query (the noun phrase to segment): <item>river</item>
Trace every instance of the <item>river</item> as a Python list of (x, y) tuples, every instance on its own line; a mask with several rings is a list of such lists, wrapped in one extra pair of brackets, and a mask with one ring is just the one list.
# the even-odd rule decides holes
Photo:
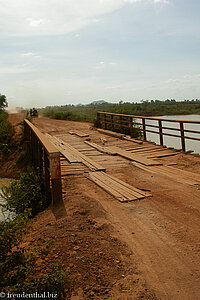
[[(1, 196), (2, 187), (4, 186), (8, 186), (10, 183), (12, 179), (2, 178), (0, 178), (0, 204), (3, 204), (5, 202), (3, 198)], [(1, 208), (0, 209), (0, 221), (4, 221), (5, 219), (8, 215), (6, 212), (3, 214)]]
[[(163, 138), (164, 144), (168, 147), (173, 147), (177, 149), (181, 149), (181, 139), (176, 137), (166, 136), (164, 134)], [(159, 116), (160, 119), (166, 119), (183, 120), (196, 121), (200, 121), (200, 115), (177, 115), (173, 116)], [(185, 139), (186, 147), (186, 151), (191, 150), (192, 150), (196, 153), (200, 153), (200, 141), (196, 141)], [(157, 134), (147, 132), (147, 140), (150, 141), (155, 142), (159, 145), (159, 135)], [(192, 130), (200, 132), (200, 125), (198, 124), (184, 124), (184, 129)], [(163, 121), (162, 124), (164, 127), (168, 127), (179, 128), (179, 124), (165, 121)], [(167, 133), (179, 135), (178, 131), (163, 129), (163, 133)], [(153, 125), (158, 125), (158, 122), (153, 120), (146, 120), (146, 124)], [(193, 137), (200, 138), (200, 134), (190, 133), (185, 133), (185, 137), (186, 135)], [(148, 127), (146, 128), (150, 130), (157, 131), (158, 133), (158, 128)]]

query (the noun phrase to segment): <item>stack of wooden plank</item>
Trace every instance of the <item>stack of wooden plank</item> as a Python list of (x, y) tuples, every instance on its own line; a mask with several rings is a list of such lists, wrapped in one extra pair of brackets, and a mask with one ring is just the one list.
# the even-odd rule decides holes
[(110, 175), (104, 172), (89, 172), (86, 176), (92, 181), (94, 182), (102, 188), (121, 202), (128, 202), (141, 199), (152, 196), (150, 193), (143, 191), (132, 186), (122, 181), (117, 178)]
[(178, 152), (174, 150), (168, 149), (165, 147), (163, 147), (155, 145), (142, 145), (144, 146), (132, 147), (126, 148), (126, 151), (130, 151), (129, 152), (134, 154), (138, 154), (142, 156), (144, 156), (148, 158), (157, 158), (170, 156), (177, 155), (178, 153)]
[(62, 177), (72, 175), (83, 175), (87, 168), (84, 167), (82, 163), (69, 163), (66, 158), (62, 155), (60, 157), (61, 174)]

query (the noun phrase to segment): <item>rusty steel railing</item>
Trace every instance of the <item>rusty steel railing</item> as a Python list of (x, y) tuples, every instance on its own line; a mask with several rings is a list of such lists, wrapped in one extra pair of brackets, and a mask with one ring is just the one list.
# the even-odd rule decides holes
[(62, 188), (61, 177), (60, 158), (60, 154), (53, 144), (48, 140), (44, 134), (40, 132), (38, 128), (33, 125), (32, 123), (25, 119), (25, 137), (28, 143), (32, 161), (34, 167), (37, 171), (44, 179), (45, 193), (49, 205), (52, 201), (53, 206), (57, 205), (62, 199)]
[[(186, 152), (186, 145), (185, 140), (187, 139), (195, 141), (200, 141), (200, 130), (195, 130), (185, 129), (184, 126), (186, 124), (198, 124), (200, 129), (200, 121), (181, 120), (165, 119), (167, 118), (149, 117), (132, 115), (120, 114), (105, 112), (97, 112), (97, 122), (98, 126), (107, 129), (114, 131), (117, 130), (123, 133), (124, 128), (128, 131), (132, 138), (134, 135), (134, 130), (138, 130), (142, 132), (143, 140), (147, 141), (147, 132), (155, 134), (159, 136), (159, 143), (162, 147), (164, 145), (163, 136), (169, 136), (179, 138), (181, 141), (182, 152)], [(164, 126), (162, 122), (169, 122), (174, 124), (178, 124), (178, 128), (171, 126)], [(153, 120), (157, 122), (157, 124), (148, 124), (146, 121)], [(176, 133), (163, 132), (163, 130), (169, 130)], [(195, 134), (199, 137), (188, 136), (188, 134)], [(155, 128), (159, 131), (150, 130)]]

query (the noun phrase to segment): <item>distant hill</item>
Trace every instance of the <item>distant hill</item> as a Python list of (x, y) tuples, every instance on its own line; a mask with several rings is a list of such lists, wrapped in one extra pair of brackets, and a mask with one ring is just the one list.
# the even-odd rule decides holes
[(109, 102), (107, 102), (103, 100), (97, 100), (90, 103), (91, 104), (96, 105), (108, 103)]

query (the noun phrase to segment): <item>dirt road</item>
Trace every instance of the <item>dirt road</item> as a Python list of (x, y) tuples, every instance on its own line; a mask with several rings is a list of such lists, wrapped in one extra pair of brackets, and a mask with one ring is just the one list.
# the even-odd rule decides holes
[[(166, 163), (177, 163), (174, 167), (177, 172), (171, 177), (158, 173), (150, 173), (122, 158), (119, 163), (114, 166), (105, 161), (106, 172), (138, 188), (151, 191), (152, 197), (129, 203), (120, 203), (113, 197), (82, 175), (65, 176), (63, 180), (64, 199), (68, 216), (66, 220), (59, 220), (63, 225), (62, 234), (66, 233), (64, 228), (69, 228), (70, 221), (75, 226), (82, 227), (81, 231), (76, 232), (77, 238), (87, 236), (87, 245), (85, 240), (74, 250), (66, 246), (65, 250), (71, 252), (62, 256), (72, 263), (71, 271), (77, 281), (80, 290), (71, 299), (79, 299), (85, 298), (114, 299), (200, 299), (200, 190), (198, 185), (183, 183), (179, 180), (180, 170), (185, 170), (193, 173), (195, 179), (200, 169), (200, 158), (180, 153), (178, 155), (162, 159)], [(64, 134), (73, 129), (77, 129), (89, 133), (93, 142), (100, 142), (103, 135), (92, 129), (90, 124), (84, 123), (62, 121), (39, 118), (34, 120), (35, 125), (42, 131), (53, 135)], [(36, 232), (42, 223), (45, 212), (39, 216), (35, 224)], [(97, 282), (95, 272), (99, 273), (101, 279), (104, 275), (106, 283)], [(53, 226), (57, 226), (53, 217), (45, 215), (47, 223), (51, 218)], [(107, 294), (99, 291), (103, 284), (107, 284)], [(96, 250), (100, 253), (97, 260), (92, 261)], [(96, 269), (87, 279), (84, 275), (91, 272), (92, 268)], [(81, 258), (78, 263), (74, 262), (77, 258)], [(99, 286), (98, 292), (94, 289)], [(82, 262), (86, 259), (86, 265)]]

